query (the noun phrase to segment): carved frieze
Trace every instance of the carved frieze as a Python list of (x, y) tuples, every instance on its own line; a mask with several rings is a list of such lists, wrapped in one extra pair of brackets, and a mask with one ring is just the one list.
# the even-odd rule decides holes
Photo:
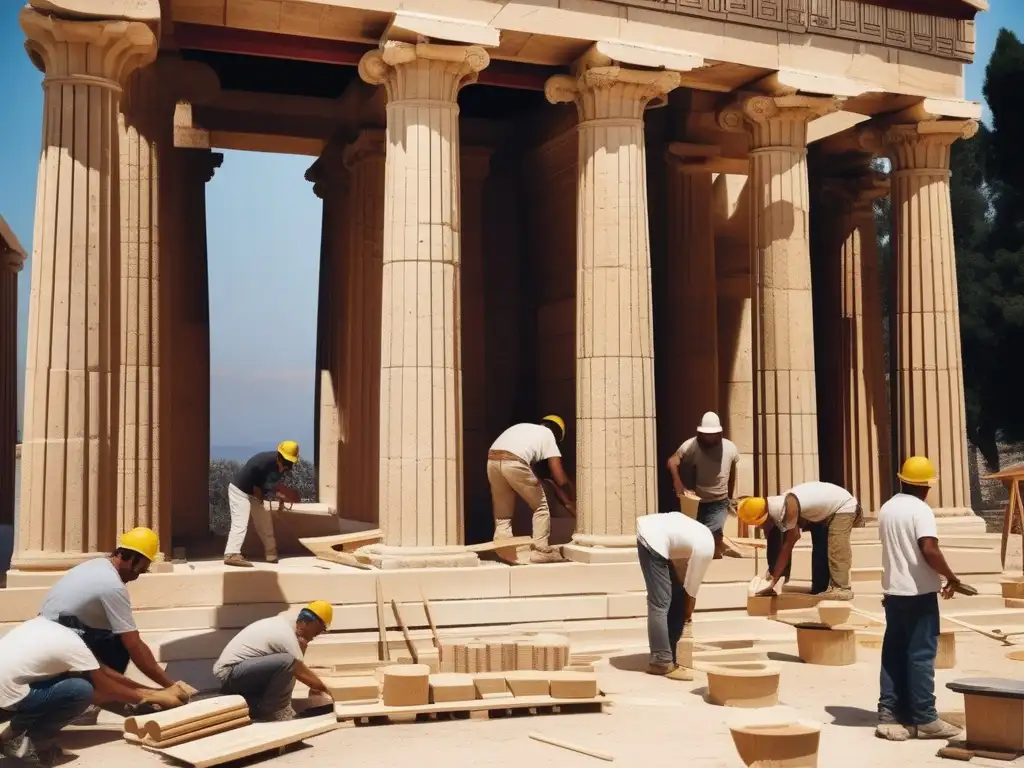
[(858, 0), (613, 0), (618, 4), (657, 10), (675, 14), (697, 16), (800, 33), (819, 34), (921, 52), (945, 58), (973, 61), (975, 49), (975, 29), (973, 21), (952, 19), (921, 13), (890, 9)]

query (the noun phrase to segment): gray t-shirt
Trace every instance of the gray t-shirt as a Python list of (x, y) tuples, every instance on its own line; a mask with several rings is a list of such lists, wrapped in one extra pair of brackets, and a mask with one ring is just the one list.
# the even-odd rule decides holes
[(302, 661), (303, 653), (295, 632), (295, 622), (279, 615), (257, 621), (243, 628), (227, 645), (214, 665), (213, 672), (221, 681), (225, 680), (232, 667), (243, 661), (268, 655), (282, 653), (289, 654), (298, 661)]
[(718, 501), (728, 499), (728, 482), (734, 466), (738, 464), (740, 457), (738, 450), (734, 443), (724, 438), (717, 444), (709, 448), (702, 447), (696, 437), (690, 437), (676, 450), (684, 472), (683, 480), (685, 485), (695, 491), (697, 496), (703, 501)]
[(108, 558), (96, 558), (75, 566), (53, 585), (44, 599), (39, 614), (54, 622), (62, 615), (74, 616), (88, 628), (110, 630), (116, 635), (136, 631), (129, 592)]

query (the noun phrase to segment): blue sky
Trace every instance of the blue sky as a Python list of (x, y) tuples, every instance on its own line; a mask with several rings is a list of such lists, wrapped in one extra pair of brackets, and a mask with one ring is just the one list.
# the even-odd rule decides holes
[[(298, 439), (312, 456), (315, 331), (321, 207), (303, 175), (312, 158), (226, 151), (224, 163), (207, 189), (211, 306), (211, 442), (215, 445), (270, 445), (287, 438)], [(37, 168), (42, 116), (41, 74), (30, 63), (23, 50), (23, 35), (17, 23), (18, 2), (0, 3), (0, 102), (6, 106), (0, 125), (0, 211), (26, 248), (31, 250)], [(1024, 3), (1017, 0), (991, 0), (992, 10), (978, 16), (977, 63), (967, 68), (967, 97), (980, 100), (985, 68), (1000, 26), (1024, 33)], [(19, 280), (19, 371), (23, 371), (30, 269), (27, 264)]]

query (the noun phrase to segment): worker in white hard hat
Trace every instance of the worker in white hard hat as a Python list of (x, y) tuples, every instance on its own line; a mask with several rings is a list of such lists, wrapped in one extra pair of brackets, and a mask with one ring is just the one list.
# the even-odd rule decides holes
[(303, 661), (309, 642), (328, 630), (333, 619), (333, 607), (329, 602), (318, 600), (310, 603), (300, 611), (294, 621), (282, 616), (274, 616), (257, 621), (243, 628), (227, 645), (214, 665), (213, 672), (221, 682), (220, 694), (225, 695), (240, 695), (245, 698), (253, 719), (272, 721), (292, 720), (296, 715), (291, 703), (295, 681), (305, 683), (312, 692), (330, 695), (327, 686)]
[(538, 423), (520, 423), (507, 428), (491, 445), (487, 457), (487, 474), (491, 490), (495, 522), (495, 540), (512, 537), (512, 519), (517, 495), (529, 505), (533, 513), (530, 563), (562, 562), (561, 554), (549, 544), (550, 528), (550, 511), (544, 488), (532, 466), (545, 460), (554, 482), (551, 486), (561, 502), (571, 513), (575, 514), (575, 491), (565, 472), (558, 443), (566, 437), (565, 421), (557, 415), (547, 415)]
[(277, 563), (276, 539), (270, 510), (264, 505), (264, 500), (274, 498), (293, 503), (299, 500), (297, 493), (282, 481), (291, 472), (299, 461), (299, 444), (287, 439), (278, 445), (277, 450), (259, 453), (250, 458), (236, 475), (228, 487), (228, 495), (231, 523), (223, 560), (226, 565), (238, 567), (252, 567), (252, 563), (241, 554), (242, 547), (251, 517), (264, 549), (265, 560), (269, 563)]
[(937, 481), (936, 468), (926, 456), (912, 456), (905, 461), (899, 473), (900, 491), (880, 507), (878, 516), (879, 534), (882, 550), (882, 602), (886, 620), (881, 659), (878, 737), (902, 742), (909, 738), (950, 740), (959, 734), (960, 729), (940, 718), (935, 706), (934, 673), (940, 627), (939, 595), (948, 600), (962, 585), (948, 564), (939, 546), (935, 516), (926, 498)]
[(723, 430), (719, 416), (713, 412), (706, 412), (703, 416), (696, 435), (684, 441), (666, 462), (676, 494), (681, 498), (684, 494), (695, 493), (700, 500), (698, 507), (698, 521), (707, 526), (714, 536), (716, 544), (715, 560), (724, 556), (737, 557), (742, 556), (724, 544), (724, 528), (735, 489), (736, 471), (740, 456), (735, 443), (723, 437)]
[(773, 505), (764, 497), (748, 497), (741, 500), (737, 512), (739, 519), (749, 525), (764, 527), (775, 525), (783, 534), (782, 548), (766, 576), (770, 583), (759, 595), (771, 595), (789, 564), (792, 552), (806, 523), (822, 523), (828, 528), (828, 555), (830, 579), (829, 588), (822, 594), (829, 600), (852, 600), (854, 596), (851, 586), (850, 575), (852, 564), (852, 528), (863, 526), (863, 513), (858, 501), (849, 491), (835, 484), (819, 481), (810, 481), (796, 485), (783, 494), (783, 505)]
[[(179, 691), (185, 701), (197, 690), (182, 681), (174, 682), (158, 664), (152, 651), (143, 640), (134, 620), (131, 601), (126, 585), (136, 580), (147, 571), (160, 550), (158, 535), (153, 530), (139, 527), (123, 534), (111, 556), (91, 559), (72, 568), (49, 589), (39, 610), (41, 616), (75, 631), (101, 664), (124, 676), (130, 661), (144, 675), (164, 689)], [(75, 724), (91, 724), (96, 722), (98, 710), (93, 706)], [(135, 687), (144, 690), (153, 690), (132, 682)]]

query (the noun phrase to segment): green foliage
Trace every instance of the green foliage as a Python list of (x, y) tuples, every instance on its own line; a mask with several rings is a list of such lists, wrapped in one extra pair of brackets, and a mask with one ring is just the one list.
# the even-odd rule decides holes
[[(219, 535), (226, 535), (230, 526), (230, 513), (227, 498), (227, 489), (233, 478), (242, 467), (242, 463), (236, 460), (216, 459), (210, 462), (209, 489), (210, 529)], [(301, 459), (286, 480), (286, 484), (295, 489), (303, 502), (313, 502), (317, 500), (318, 488), (315, 466), (310, 462)]]

